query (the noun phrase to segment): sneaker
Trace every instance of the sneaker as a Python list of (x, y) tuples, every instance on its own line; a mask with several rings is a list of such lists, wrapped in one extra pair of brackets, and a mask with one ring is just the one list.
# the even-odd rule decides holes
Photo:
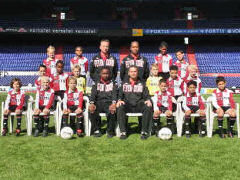
[(84, 135), (83, 130), (81, 129), (77, 129), (77, 131), (76, 132), (78, 137), (83, 137)]
[(21, 131), (20, 129), (16, 129), (16, 136), (19, 136)]
[(49, 136), (48, 135), (48, 131), (44, 129), (43, 132), (42, 136), (45, 137)]
[(141, 137), (139, 137), (143, 140), (145, 140), (149, 137), (147, 133), (143, 132), (142, 134), (141, 132)]
[(3, 128), (2, 135), (2, 136), (6, 136), (7, 132), (8, 132), (7, 128)]
[(35, 129), (34, 133), (34, 137), (38, 137), (39, 135), (39, 129)]
[(94, 137), (101, 137), (102, 135), (100, 131), (98, 130), (97, 129), (94, 133)]
[(127, 137), (126, 132), (122, 132), (120, 136), (120, 139), (123, 140), (127, 139)]

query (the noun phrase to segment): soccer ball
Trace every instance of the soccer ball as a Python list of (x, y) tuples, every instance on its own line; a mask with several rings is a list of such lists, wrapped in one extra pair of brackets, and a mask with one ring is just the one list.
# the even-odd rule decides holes
[(73, 135), (73, 130), (69, 127), (65, 127), (63, 128), (62, 128), (61, 132), (60, 136), (61, 134), (61, 138), (66, 139), (71, 139)]
[(172, 132), (169, 128), (165, 127), (163, 128), (160, 130), (159, 129), (158, 136), (159, 138), (163, 140), (167, 140), (171, 139), (172, 135)]

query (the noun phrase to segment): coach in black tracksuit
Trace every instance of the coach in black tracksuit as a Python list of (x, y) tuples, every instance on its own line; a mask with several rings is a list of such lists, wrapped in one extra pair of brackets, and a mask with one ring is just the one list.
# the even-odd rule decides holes
[(117, 87), (114, 81), (111, 80), (109, 68), (106, 67), (101, 69), (100, 76), (100, 80), (95, 83), (92, 87), (90, 101), (89, 112), (89, 117), (91, 121), (92, 125), (92, 129), (94, 132), (94, 136), (96, 137), (100, 137), (101, 135), (101, 118), (98, 113), (106, 113), (107, 117), (107, 134), (108, 138), (113, 137), (116, 124), (116, 111), (117, 91)]
[(94, 56), (90, 64), (90, 76), (94, 82), (98, 81), (100, 72), (103, 67), (108, 67), (110, 71), (110, 75), (113, 81), (114, 80), (117, 78), (118, 67), (117, 59), (109, 54), (109, 48), (110, 44), (109, 40), (105, 39), (103, 40), (101, 40), (100, 45), (100, 47), (99, 47), (101, 51), (100, 52), (98, 55)]
[(149, 66), (148, 62), (146, 58), (139, 55), (139, 43), (136, 41), (132, 41), (134, 42), (131, 42), (130, 52), (132, 52), (129, 55), (122, 60), (120, 70), (120, 77), (122, 81), (128, 79), (128, 75), (129, 67), (134, 65), (138, 67), (138, 78), (143, 81), (146, 82), (146, 81), (149, 76), (150, 71), (149, 70)]
[(119, 90), (119, 93), (117, 107), (117, 117), (120, 128), (121, 134), (120, 139), (127, 139), (126, 130), (127, 121), (126, 117), (126, 113), (143, 113), (142, 120), (141, 140), (142, 139), (147, 139), (149, 135), (150, 125), (152, 118), (152, 105), (147, 87), (146, 88), (145, 83), (138, 79), (138, 68), (135, 66), (131, 66), (128, 72), (129, 76), (128, 80), (123, 81), (121, 86)]

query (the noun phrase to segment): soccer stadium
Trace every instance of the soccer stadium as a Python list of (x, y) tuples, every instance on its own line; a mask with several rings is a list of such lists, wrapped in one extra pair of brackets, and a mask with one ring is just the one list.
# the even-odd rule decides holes
[(0, 4), (0, 117), (1, 121), (0, 138), (0, 179), (144, 179), (240, 179), (238, 154), (240, 150), (240, 35), (240, 2), (235, 0), (68, 0), (1, 0)]

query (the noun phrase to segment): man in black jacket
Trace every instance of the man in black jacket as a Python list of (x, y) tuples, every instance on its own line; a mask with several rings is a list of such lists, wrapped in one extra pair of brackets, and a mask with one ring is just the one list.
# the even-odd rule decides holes
[(126, 113), (141, 113), (143, 114), (142, 118), (142, 122), (141, 139), (146, 139), (149, 137), (149, 133), (152, 116), (152, 105), (147, 87), (146, 88), (145, 83), (138, 79), (138, 68), (135, 66), (131, 66), (129, 69), (128, 73), (129, 77), (127, 80), (123, 81), (121, 86), (119, 90), (119, 93), (117, 105), (117, 116), (121, 134), (120, 139), (126, 139), (127, 137), (126, 126), (127, 124)]
[(139, 55), (139, 43), (136, 41), (132, 41), (131, 43), (130, 50), (130, 54), (122, 60), (120, 70), (120, 76), (122, 81), (128, 79), (128, 75), (129, 67), (134, 65), (135, 66), (138, 68), (138, 76), (140, 80), (146, 82), (146, 81), (149, 76), (149, 66), (148, 62), (146, 58)]
[(100, 137), (101, 135), (101, 118), (98, 113), (106, 113), (107, 117), (107, 135), (109, 138), (113, 137), (116, 123), (116, 111), (117, 91), (117, 87), (115, 83), (115, 82), (110, 79), (110, 71), (108, 67), (103, 67), (101, 70), (100, 74), (100, 78), (92, 87), (90, 100), (89, 111), (89, 117), (91, 121), (92, 125), (92, 129), (95, 137)]
[(100, 43), (100, 52), (98, 55), (94, 56), (90, 64), (90, 76), (94, 82), (98, 81), (100, 72), (103, 67), (109, 67), (111, 79), (114, 80), (116, 79), (117, 74), (118, 70), (118, 66), (117, 59), (114, 57), (110, 55), (109, 51), (110, 45), (110, 41), (106, 39), (102, 39)]

